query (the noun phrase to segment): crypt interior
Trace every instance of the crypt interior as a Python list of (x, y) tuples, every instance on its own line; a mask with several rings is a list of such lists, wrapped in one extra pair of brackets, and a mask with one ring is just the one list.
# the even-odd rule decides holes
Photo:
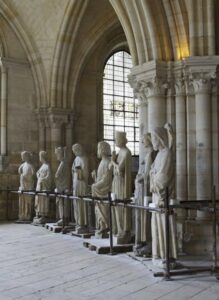
[[(86, 230), (78, 230), (77, 235), (71, 236), (71, 227), (85, 222), (92, 241), (98, 226), (102, 227), (104, 213), (101, 204), (94, 204), (93, 199), (100, 196), (94, 192), (94, 178), (91, 172), (97, 169), (100, 162), (96, 148), (102, 140), (111, 146), (112, 156), (109, 161), (115, 174), (109, 174), (116, 182), (116, 166), (123, 148), (130, 149), (128, 161), (130, 169), (129, 178), (125, 177), (117, 185), (125, 185), (127, 194), (122, 198), (133, 204), (149, 207), (147, 200), (157, 194), (164, 199), (155, 188), (150, 187), (147, 195), (145, 180), (141, 183), (136, 179), (144, 170), (147, 147), (143, 141), (146, 134), (150, 132), (153, 147), (153, 134), (165, 131), (169, 144), (163, 146), (170, 157), (171, 170), (164, 173), (162, 180), (172, 178), (165, 186), (171, 190), (171, 201), (178, 207), (173, 208), (170, 220), (171, 249), (177, 248), (177, 268), (184, 263), (198, 267), (212, 266), (217, 259), (219, 213), (216, 208), (219, 195), (219, 0), (0, 0), (0, 234), (0, 259), (3, 270), (0, 282), (0, 300), (25, 299), (119, 299), (219, 299), (218, 277), (212, 276), (217, 269), (215, 265), (210, 273), (192, 274), (180, 274), (177, 280), (169, 281), (153, 276), (153, 272), (159, 272), (163, 266), (153, 265), (153, 238), (157, 233), (160, 244), (160, 232), (156, 233), (151, 228), (162, 226), (164, 220), (154, 217), (157, 213), (122, 207), (112, 209), (112, 232), (117, 221), (118, 233), (124, 231), (118, 239), (113, 231), (113, 242), (121, 246), (115, 255), (102, 255), (88, 249), (82, 244), (93, 244), (87, 241)], [(21, 201), (32, 201), (31, 221), (35, 217), (34, 200), (48, 198), (49, 224), (61, 218), (61, 234), (42, 226), (34, 226), (20, 217)], [(87, 165), (87, 190), (83, 195), (74, 193), (74, 164), (80, 155), (71, 147), (78, 144), (82, 146)], [(53, 193), (52, 197), (36, 195), (37, 173), (42, 163), (39, 159), (39, 151), (45, 151), (53, 180), (46, 194)], [(29, 153), (34, 176), (32, 188), (23, 188), (21, 182), (22, 172), (20, 168), (24, 151)], [(81, 197), (85, 196), (91, 200), (82, 207), (75, 198), (68, 202), (62, 211), (53, 192)], [(67, 175), (61, 175), (61, 185), (66, 179), (67, 187), (60, 190), (57, 185), (56, 176), (62, 160), (57, 155), (59, 148), (63, 148)], [(127, 146), (120, 146), (115, 143), (117, 132), (126, 134)], [(108, 244), (111, 234), (98, 236), (98, 242), (104, 249), (104, 239)], [(148, 247), (144, 255), (136, 254), (136, 244)], [(115, 184), (108, 189), (113, 201), (118, 188)], [(162, 150), (159, 148), (153, 160), (156, 173), (156, 161)], [(18, 189), (31, 190), (31, 195), (19, 193)], [(87, 214), (82, 221), (81, 214), (85, 208)], [(166, 250), (160, 255), (166, 263)], [(75, 172), (84, 167), (75, 165)], [(153, 202), (150, 208), (159, 208)], [(211, 205), (216, 198), (215, 210)], [(152, 165), (149, 178), (153, 178)]]

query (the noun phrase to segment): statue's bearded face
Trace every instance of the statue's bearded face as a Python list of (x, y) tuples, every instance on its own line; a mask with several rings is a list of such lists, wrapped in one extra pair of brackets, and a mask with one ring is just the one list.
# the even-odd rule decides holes
[(151, 137), (151, 141), (154, 149), (155, 151), (159, 150), (160, 142), (159, 138), (154, 134), (152, 133)]

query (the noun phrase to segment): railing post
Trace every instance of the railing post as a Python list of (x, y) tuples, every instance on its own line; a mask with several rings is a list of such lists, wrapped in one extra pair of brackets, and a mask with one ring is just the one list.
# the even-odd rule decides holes
[(169, 195), (168, 186), (166, 189), (165, 206), (165, 225), (166, 241), (166, 245), (165, 243), (166, 249), (165, 253), (166, 259), (166, 265), (165, 276), (165, 280), (169, 280), (170, 278), (170, 255), (169, 251), (170, 249), (170, 245), (169, 226), (169, 217), (170, 213), (169, 208)]
[(213, 242), (212, 257), (213, 263), (212, 268), (212, 272), (217, 272), (217, 212), (216, 208), (215, 191), (215, 186), (213, 186), (212, 191), (212, 207), (213, 211), (212, 222)]
[(109, 221), (110, 237), (110, 254), (113, 255), (113, 239), (112, 224), (112, 205), (111, 192), (108, 193), (109, 209)]

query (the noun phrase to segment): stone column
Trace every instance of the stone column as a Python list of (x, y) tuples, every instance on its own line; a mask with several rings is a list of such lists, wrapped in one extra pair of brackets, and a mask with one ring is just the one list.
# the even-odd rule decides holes
[(73, 129), (75, 117), (73, 114), (69, 116), (69, 119), (65, 127), (65, 131), (66, 143), (65, 143), (68, 150), (68, 151), (72, 153), (72, 150), (71, 150), (73, 143)]
[(40, 151), (43, 150), (45, 151), (46, 149), (46, 125), (45, 118), (41, 116), (40, 117), (40, 113), (38, 116), (39, 136), (39, 149)]
[(185, 89), (184, 80), (178, 79), (175, 84), (175, 110), (176, 116), (175, 114), (176, 122), (176, 194), (178, 200), (186, 200), (188, 195), (187, 194), (187, 170), (186, 139), (186, 100)]
[[(186, 118), (187, 124), (186, 128), (187, 136), (186, 142), (187, 148), (187, 189), (188, 200), (195, 200), (197, 199), (196, 194), (196, 127), (195, 120), (196, 116), (195, 99), (194, 90), (190, 83), (189, 78), (187, 78), (185, 82), (186, 92)], [(196, 211), (194, 210), (188, 210), (188, 219), (193, 221), (196, 217)]]
[(64, 122), (63, 119), (58, 116), (54, 115), (50, 115), (50, 119), (51, 141), (51, 165), (53, 172), (55, 172), (57, 168), (58, 164), (55, 153), (55, 148), (59, 146), (65, 146), (62, 141), (63, 125)]
[(150, 81), (147, 82), (146, 85), (145, 91), (148, 102), (148, 129), (150, 133), (155, 127), (162, 126), (166, 123), (166, 100), (165, 93), (167, 86), (162, 80), (156, 77)]
[(134, 90), (134, 94), (137, 99), (138, 99), (139, 117), (139, 161), (141, 162), (143, 157), (144, 157), (145, 152), (144, 147), (141, 141), (142, 141), (143, 135), (144, 133), (148, 132), (148, 102), (146, 96), (144, 92), (144, 87), (145, 89), (146, 85), (144, 81), (139, 81), (141, 82), (138, 82), (133, 85), (133, 83), (131, 84)]
[[(175, 137), (176, 135), (176, 199), (180, 201), (188, 199), (187, 188), (187, 160), (186, 149), (187, 145), (186, 140), (186, 97), (184, 80), (178, 78), (175, 83), (175, 112), (176, 132)], [(187, 216), (186, 210), (182, 209), (177, 209), (177, 223), (178, 249), (180, 253), (184, 253), (183, 241), (184, 237), (186, 216)]]
[[(211, 84), (210, 77), (202, 74), (195, 77), (192, 81), (195, 93), (196, 113), (196, 179), (197, 199), (200, 200), (211, 199), (212, 181), (212, 156), (211, 154), (212, 150), (211, 127)], [(208, 219), (208, 213), (204, 212), (197, 211), (197, 219), (201, 220)]]
[[(144, 166), (142, 163), (145, 157), (145, 148), (142, 142), (144, 133), (148, 132), (148, 104), (144, 91), (144, 89), (146, 86), (145, 82), (141, 81), (135, 85), (134, 90), (134, 94), (137, 99), (138, 97), (139, 117), (139, 168), (138, 172), (141, 173)], [(147, 213), (144, 212), (136, 208), (135, 213), (135, 243), (134, 252), (137, 253), (137, 248), (142, 242), (142, 228), (144, 222), (146, 227), (146, 222), (143, 220), (147, 218)], [(135, 199), (137, 205), (144, 205), (144, 187), (143, 183), (138, 183), (135, 179), (135, 194), (137, 193), (139, 198)]]
[(0, 129), (1, 137), (1, 156), (5, 156), (7, 153), (7, 70), (2, 64), (1, 69), (1, 131)]

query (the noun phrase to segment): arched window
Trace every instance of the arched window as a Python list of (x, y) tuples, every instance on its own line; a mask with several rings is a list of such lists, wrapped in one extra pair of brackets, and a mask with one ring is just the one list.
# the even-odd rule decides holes
[(105, 141), (109, 142), (113, 150), (115, 147), (114, 143), (115, 137), (115, 131), (125, 131), (127, 135), (128, 143), (127, 145), (131, 151), (133, 155), (138, 155), (139, 145), (139, 136), (138, 113), (137, 99), (134, 98), (133, 91), (128, 82), (127, 76), (130, 72), (132, 65), (131, 57), (126, 51), (120, 51), (113, 54), (108, 60), (105, 66), (104, 72), (103, 83), (103, 117), (104, 139)]

